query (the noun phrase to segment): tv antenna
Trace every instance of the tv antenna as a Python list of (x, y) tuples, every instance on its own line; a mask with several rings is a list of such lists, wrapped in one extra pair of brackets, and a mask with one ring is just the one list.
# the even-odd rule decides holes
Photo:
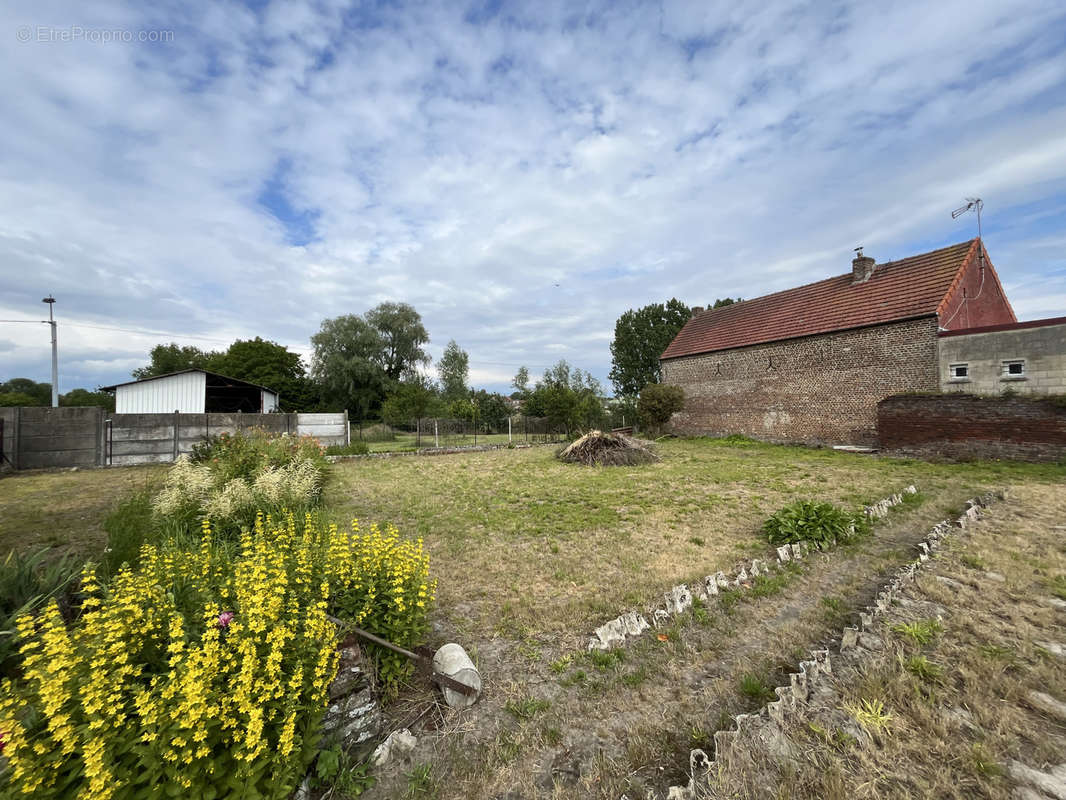
[(978, 222), (978, 228), (979, 234), (978, 238), (982, 238), (981, 223), (981, 212), (983, 208), (983, 202), (981, 198), (972, 198), (966, 198), (966, 205), (954, 210), (951, 215), (953, 220), (958, 218), (963, 214), (972, 210), (976, 211)]

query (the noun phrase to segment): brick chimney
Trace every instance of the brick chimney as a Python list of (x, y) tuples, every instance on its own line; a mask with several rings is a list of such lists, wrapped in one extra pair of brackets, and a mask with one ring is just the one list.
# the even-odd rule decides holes
[(866, 282), (872, 275), (875, 269), (875, 259), (864, 255), (861, 246), (855, 250), (857, 254), (852, 263), (853, 285)]
[(692, 316), (696, 316), (704, 311), (704, 308), (701, 306), (693, 306), (692, 309)]

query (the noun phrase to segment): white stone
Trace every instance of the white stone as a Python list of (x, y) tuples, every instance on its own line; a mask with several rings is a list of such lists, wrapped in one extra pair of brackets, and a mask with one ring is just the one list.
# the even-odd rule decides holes
[(1030, 691), (1026, 697), (1027, 702), (1033, 707), (1050, 715), (1062, 721), (1066, 721), (1066, 704), (1060, 701), (1048, 694), (1042, 692)]
[(1066, 656), (1066, 649), (1062, 644), (1048, 641), (1035, 641), (1034, 644), (1046, 650), (1052, 654), (1060, 658)]
[(777, 553), (778, 561), (782, 563), (786, 563), (792, 560), (791, 550), (788, 544), (777, 547)]
[(1008, 770), (1010, 775), (1017, 782), (1027, 784), (1059, 800), (1066, 800), (1066, 776), (1063, 769), (1064, 764), (1054, 768), (1052, 772), (1042, 772), (1017, 761), (1011, 760)]
[(692, 606), (693, 600), (692, 594), (684, 583), (672, 588), (664, 597), (667, 612), (674, 616), (682, 613)]
[(643, 615), (636, 612), (629, 612), (620, 618), (625, 628), (626, 633), (630, 636), (636, 636), (649, 629), (650, 625)]
[(1063, 600), (1056, 597), (1048, 597), (1043, 599), (1046, 604), (1054, 608), (1062, 609), (1066, 609), (1066, 601)]
[(395, 757), (405, 756), (413, 750), (417, 743), (416, 739), (407, 728), (391, 733), (374, 751), (371, 759), (374, 766), (382, 766)]
[(984, 576), (989, 580), (1002, 583), (1006, 581), (1006, 577), (997, 572), (991, 571), (985, 571)]

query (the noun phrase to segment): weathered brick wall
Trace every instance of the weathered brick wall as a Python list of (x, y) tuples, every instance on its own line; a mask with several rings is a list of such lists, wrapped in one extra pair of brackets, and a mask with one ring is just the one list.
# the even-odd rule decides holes
[(678, 433), (721, 435), (739, 433), (766, 440), (837, 444), (876, 444), (877, 402), (886, 396), (909, 391), (935, 391), (938, 386), (936, 319), (927, 318), (673, 359), (662, 362), (663, 381), (683, 387), (686, 397), (685, 410), (674, 416), (670, 425)]
[(882, 446), (887, 450), (922, 456), (941, 456), (951, 458), (1005, 458), (1050, 461), (1066, 458), (1066, 408), (1048, 398), (979, 396), (954, 394), (888, 397), (878, 405), (878, 428)]

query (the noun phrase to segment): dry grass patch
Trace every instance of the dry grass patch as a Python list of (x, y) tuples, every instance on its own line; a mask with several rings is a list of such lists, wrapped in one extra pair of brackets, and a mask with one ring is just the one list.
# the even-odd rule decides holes
[[(1013, 490), (1010, 504), (993, 507), (986, 522), (951, 544), (948, 552), (929, 567), (959, 583), (946, 585), (927, 573), (894, 611), (897, 621), (884, 627), (885, 650), (856, 668), (837, 673), (833, 681), (841, 695), (833, 703), (816, 709), (786, 731), (793, 745), (791, 758), (778, 760), (760, 753), (752, 764), (730, 764), (710, 798), (813, 797), (844, 800), (868, 798), (1010, 798), (1013, 789), (1006, 769), (1012, 758), (1037, 767), (1061, 762), (1066, 748), (1066, 725), (1030, 707), (1026, 695), (1037, 690), (1066, 701), (1066, 662), (1047, 653), (1035, 642), (1066, 640), (1058, 613), (1046, 604), (1048, 576), (1066, 574), (1066, 552), (1058, 526), (1066, 515), (1066, 501), (1059, 491), (1046, 487), (1024, 487)], [(972, 577), (975, 558), (1006, 580)]]
[(30, 471), (8, 474), (0, 478), (0, 556), (13, 549), (25, 552), (47, 545), (88, 557), (98, 558), (107, 538), (102, 526), (104, 518), (126, 497), (158, 482), (164, 471), (165, 466), (147, 466), (55, 471)]

